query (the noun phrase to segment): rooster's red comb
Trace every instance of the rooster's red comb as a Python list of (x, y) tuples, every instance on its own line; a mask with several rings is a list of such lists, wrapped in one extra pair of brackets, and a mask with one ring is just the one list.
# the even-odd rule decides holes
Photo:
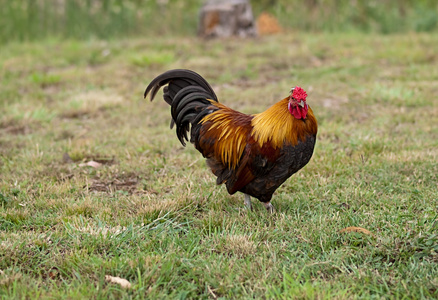
[(305, 90), (298, 86), (296, 86), (293, 90), (292, 97), (297, 100), (306, 100), (307, 94)]

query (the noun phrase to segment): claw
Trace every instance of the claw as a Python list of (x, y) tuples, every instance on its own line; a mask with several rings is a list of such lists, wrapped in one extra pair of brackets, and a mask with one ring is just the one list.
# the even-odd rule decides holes
[(269, 213), (273, 214), (274, 212), (275, 214), (275, 209), (273, 205), (269, 202), (265, 202), (267, 203), (263, 203), (263, 204)]

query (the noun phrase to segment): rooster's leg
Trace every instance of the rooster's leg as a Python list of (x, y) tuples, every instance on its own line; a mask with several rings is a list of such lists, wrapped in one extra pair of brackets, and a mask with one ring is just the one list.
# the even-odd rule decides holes
[(244, 203), (246, 207), (248, 210), (252, 210), (251, 199), (249, 195), (248, 194), (244, 194)]
[(273, 213), (275, 212), (275, 208), (274, 207), (270, 202), (265, 202), (267, 203), (263, 203), (263, 204), (269, 213)]

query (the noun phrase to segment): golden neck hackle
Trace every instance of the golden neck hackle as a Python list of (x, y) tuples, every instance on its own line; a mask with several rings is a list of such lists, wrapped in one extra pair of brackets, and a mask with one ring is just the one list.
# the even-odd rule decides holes
[(251, 125), (253, 126), (252, 135), (255, 141), (259, 143), (260, 147), (269, 142), (272, 147), (276, 149), (283, 146), (286, 143), (293, 145), (293, 146), (297, 144), (299, 140), (304, 141), (306, 136), (316, 134), (317, 130), (317, 122), (310, 107), (309, 108), (307, 116), (305, 120), (297, 119), (291, 115), (288, 109), (289, 96), (269, 108), (265, 112), (254, 115)]

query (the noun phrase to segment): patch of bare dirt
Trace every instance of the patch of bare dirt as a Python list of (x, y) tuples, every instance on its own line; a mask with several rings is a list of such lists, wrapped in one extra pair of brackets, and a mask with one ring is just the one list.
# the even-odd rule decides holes
[(25, 135), (31, 133), (31, 129), (29, 125), (27, 124), (22, 124), (19, 122), (12, 120), (7, 120), (9, 121), (4, 121), (0, 123), (0, 133), (15, 135)]
[(67, 111), (60, 114), (60, 118), (69, 119), (80, 119), (87, 118), (90, 114), (91, 113), (85, 110), (73, 110), (71, 111)]
[(91, 183), (88, 187), (88, 191), (98, 192), (113, 193), (119, 191), (124, 191), (130, 195), (135, 194), (141, 192), (137, 188), (139, 181), (139, 177), (133, 174), (126, 176), (116, 176), (116, 178), (105, 179), (97, 178), (93, 179)]

